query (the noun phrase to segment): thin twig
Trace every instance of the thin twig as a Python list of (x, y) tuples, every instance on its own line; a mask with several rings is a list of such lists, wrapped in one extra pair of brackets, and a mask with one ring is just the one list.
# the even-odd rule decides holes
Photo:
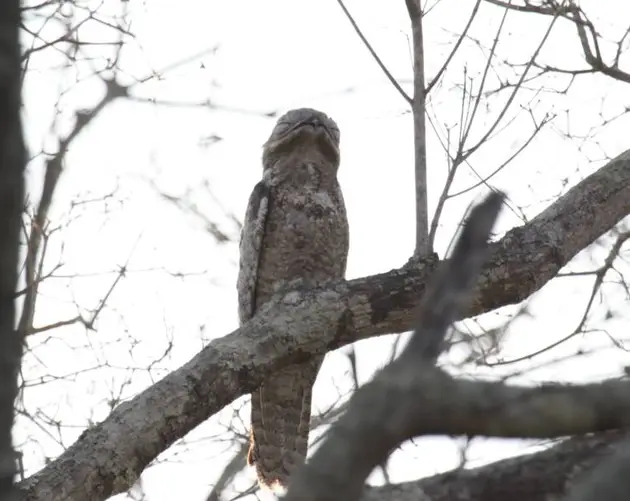
[(342, 0), (337, 0), (338, 3), (349, 21), (357, 34), (370, 53), (386, 76), (390, 82), (401, 95), (409, 105), (413, 105), (413, 101), (409, 95), (404, 91), (400, 85), (389, 71), (366, 38), (350, 13), (344, 4)]
[(467, 35), (468, 31), (474, 20), (478, 11), (481, 1), (482, 0), (477, 0), (472, 12), (467, 23), (449, 55), (440, 69), (426, 88), (425, 95), (428, 95), (432, 89), (439, 81), (452, 59), (457, 52), (463, 41)]

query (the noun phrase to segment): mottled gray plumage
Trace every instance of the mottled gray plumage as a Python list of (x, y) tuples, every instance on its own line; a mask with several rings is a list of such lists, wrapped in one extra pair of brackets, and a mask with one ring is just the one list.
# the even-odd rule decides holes
[[(339, 162), (339, 131), (334, 121), (317, 110), (304, 108), (289, 111), (279, 119), (263, 150), (263, 176), (250, 196), (240, 243), (240, 265), (237, 285), (240, 323), (244, 323), (252, 317), (257, 309), (280, 290), (287, 290), (296, 285), (313, 286), (344, 277), (349, 243), (347, 216), (337, 177)], [(255, 466), (259, 482), (268, 487), (285, 486), (294, 467), (302, 463), (306, 457), (310, 421), (312, 388), (323, 359), (317, 356), (306, 363), (288, 367), (268, 379), (252, 394), (251, 411), (252, 424), (248, 464)]]

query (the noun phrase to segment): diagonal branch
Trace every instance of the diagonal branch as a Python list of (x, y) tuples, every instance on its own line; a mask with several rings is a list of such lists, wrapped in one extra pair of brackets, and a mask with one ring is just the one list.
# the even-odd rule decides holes
[[(230, 334), (214, 340), (189, 362), (133, 398), (117, 407), (104, 421), (89, 429), (56, 460), (21, 484), (26, 500), (99, 501), (127, 489), (155, 457), (188, 432), (237, 398), (254, 390), (267, 375), (281, 367), (307, 359), (310, 355), (324, 353), (360, 339), (409, 330), (414, 323), (414, 311), (435, 268), (427, 265), (405, 268), (347, 282), (341, 281), (319, 289), (294, 291), (272, 300), (249, 322)], [(490, 245), (491, 258), (484, 268), (466, 316), (483, 313), (504, 305), (518, 303), (539, 289), (579, 252), (630, 213), (630, 149), (583, 180), (530, 222), (509, 232), (499, 241)]]
[(407, 94), (384, 64), (367, 39), (346, 7), (342, 0), (337, 0), (340, 6), (353, 28), (376, 62), (390, 82), (408, 104), (412, 105), (412, 99)]
[(472, 10), (466, 25), (462, 31), (448, 56), (436, 74), (426, 88), (425, 94), (428, 95), (436, 84), (438, 83), (455, 55), (458, 51), (463, 41), (467, 36), (470, 28), (478, 12), (481, 0), (476, 0), (475, 4)]

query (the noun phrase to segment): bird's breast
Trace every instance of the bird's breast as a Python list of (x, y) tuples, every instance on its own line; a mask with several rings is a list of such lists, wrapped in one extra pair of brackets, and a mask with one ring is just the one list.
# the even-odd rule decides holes
[(345, 208), (341, 199), (335, 195), (335, 190), (317, 189), (302, 186), (301, 189), (277, 189), (273, 195), (265, 228), (265, 233), (259, 271), (262, 283), (273, 285), (267, 292), (271, 294), (285, 282), (298, 278), (302, 278), (313, 284), (342, 277), (344, 272), (345, 255), (347, 251), (348, 231)]
[(341, 223), (341, 219), (345, 217), (345, 212), (337, 200), (333, 198), (329, 192), (317, 190), (304, 190), (300, 192), (292, 192), (278, 198), (278, 213), (276, 220), (282, 227), (276, 227), (274, 231), (282, 231), (286, 240), (293, 243), (294, 248), (303, 248), (308, 245), (318, 248), (326, 246)]

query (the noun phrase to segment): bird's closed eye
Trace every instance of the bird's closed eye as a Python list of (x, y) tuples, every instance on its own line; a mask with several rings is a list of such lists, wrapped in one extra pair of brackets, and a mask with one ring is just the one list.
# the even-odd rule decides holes
[(280, 135), (284, 134), (286, 132), (291, 129), (291, 128), (294, 124), (294, 122), (290, 121), (282, 121), (277, 123), (275, 129), (274, 127), (273, 135), (277, 136)]

